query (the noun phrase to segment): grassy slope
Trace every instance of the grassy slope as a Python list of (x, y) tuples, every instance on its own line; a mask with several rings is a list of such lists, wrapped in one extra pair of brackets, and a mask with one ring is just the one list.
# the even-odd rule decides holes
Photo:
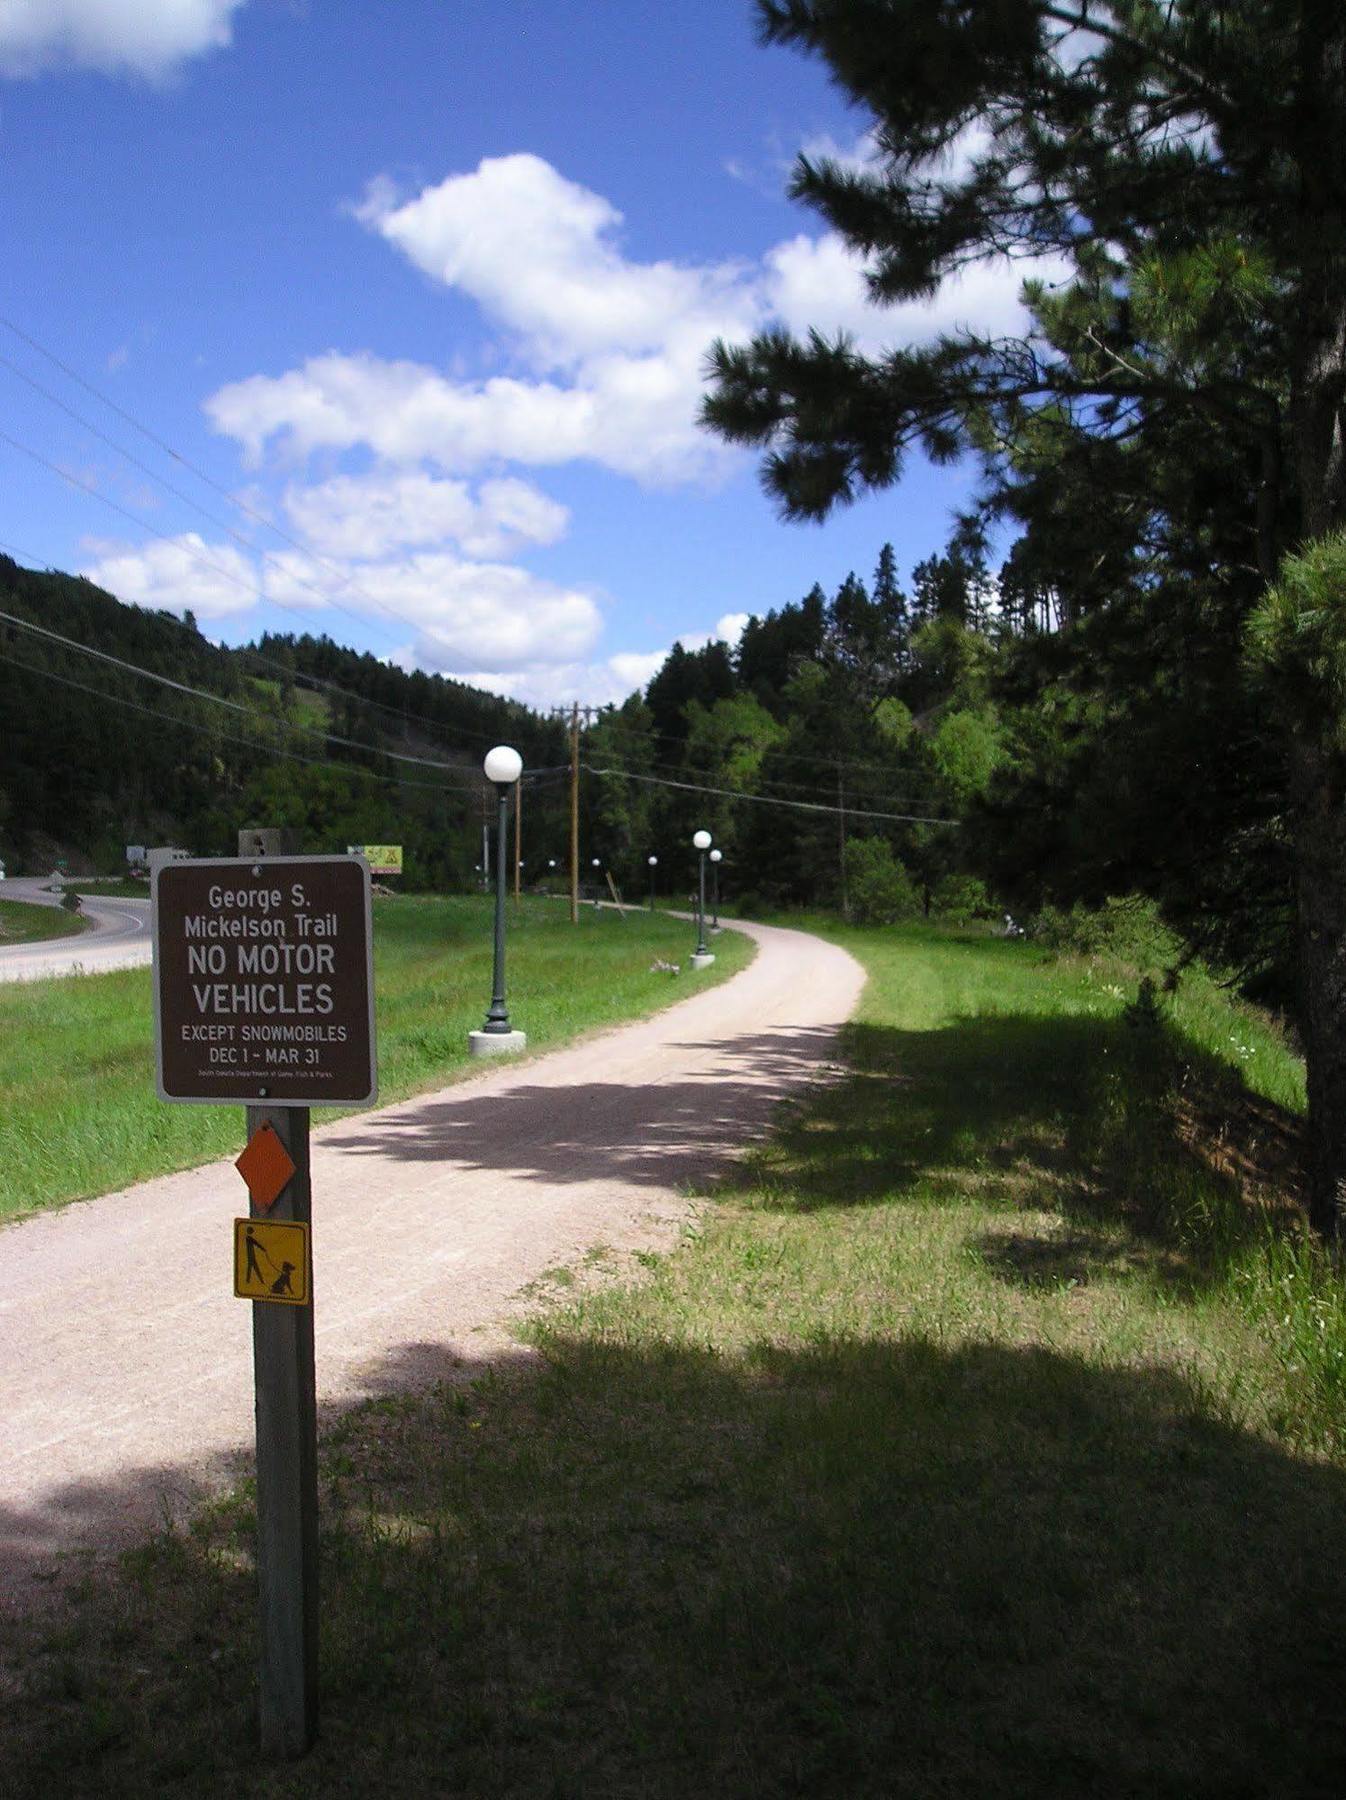
[[(231, 1151), (242, 1144), (239, 1107), (172, 1106), (155, 1098), (150, 971), (139, 970), (0, 987), (0, 1101), (8, 1153), (0, 1161), (0, 1219), (66, 1200), (107, 1191)], [(462, 1075), (468, 1068), (467, 1033), (482, 1023), (491, 990), (491, 924), (489, 903), (475, 898), (439, 901), (404, 898), (375, 902), (375, 953), (381, 1099), (384, 1103)], [(647, 1013), (688, 993), (687, 978), (650, 972), (653, 960), (686, 961), (691, 928), (664, 915), (582, 911), (580, 926), (572, 928), (563, 905), (528, 900), (517, 913), (511, 906), (506, 978), (512, 1017), (528, 1033), (530, 1048), (542, 1049), (593, 1028)], [(719, 939), (717, 964), (696, 981), (721, 980), (748, 959), (750, 942), (732, 931)]]
[(139, 880), (128, 877), (93, 877), (84, 879), (75, 878), (69, 885), (83, 897), (95, 899), (131, 898), (146, 901), (150, 900), (150, 889), (148, 880)]
[(467, 1370), (431, 1397), (375, 1402), (338, 1423), (323, 1448), (325, 1721), (320, 1746), (302, 1767), (269, 1773), (254, 1766), (249, 1495), (239, 1494), (186, 1537), (153, 1545), (112, 1588), (90, 1582), (74, 1612), (27, 1656), (14, 1766), (35, 1792), (203, 1794), (565, 1796), (1139, 1796), (1326, 1795), (1340, 1792), (1339, 1626), (1346, 1597), (1344, 1455), (1296, 1405), (1304, 1374), (1248, 1295), (1267, 1274), (1263, 1244), (1230, 1183), (1179, 1131), (1172, 1084), (1242, 1103), (1199, 1038), (1293, 1086), (1294, 1069), (1273, 1036), (1197, 991), (1177, 1022), (1131, 1010), (1115, 970), (1053, 967), (1025, 945), (853, 932), (872, 979), (849, 1041), (854, 1073), (791, 1115), (680, 1253), (651, 1261), (644, 1281), (588, 1290), (579, 1270), (569, 1304), (533, 1327), (541, 1358), (506, 1370)]
[(74, 936), (88, 929), (90, 921), (68, 911), (36, 903), (9, 901), (0, 896), (0, 947)]

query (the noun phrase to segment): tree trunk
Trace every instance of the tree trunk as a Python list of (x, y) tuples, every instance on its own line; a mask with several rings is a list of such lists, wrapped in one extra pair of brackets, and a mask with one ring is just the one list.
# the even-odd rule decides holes
[(1298, 961), (1301, 985), (1301, 1014), (1306, 1051), (1308, 1102), (1305, 1167), (1309, 1219), (1320, 1236), (1338, 1243), (1346, 1239), (1346, 905), (1346, 806), (1341, 781), (1320, 750), (1300, 747), (1295, 754), (1294, 783), (1297, 801)]
[[(1346, 255), (1338, 144), (1343, 126), (1343, 76), (1346, 72), (1346, 32), (1338, 0), (1309, 0), (1302, 17), (1298, 107), (1307, 128), (1300, 152), (1298, 339), (1290, 371), (1289, 420), (1304, 542), (1346, 525)], [(1329, 749), (1332, 722), (1325, 717), (1322, 742), (1299, 741), (1292, 747), (1291, 781), (1296, 827), (1298, 960), (1309, 1107), (1305, 1161), (1310, 1219), (1321, 1235), (1339, 1245), (1346, 1236), (1346, 801), (1341, 760)]]
[[(1346, 1240), (1346, 799), (1339, 760), (1322, 744), (1299, 743), (1292, 748), (1292, 795), (1296, 825), (1298, 963), (1308, 1096), (1305, 1167), (1309, 1216), (1317, 1232), (1336, 1245)], [(1317, 538), (1346, 524), (1346, 285), (1306, 310), (1312, 322), (1306, 351), (1292, 379), (1290, 416), (1304, 540)]]

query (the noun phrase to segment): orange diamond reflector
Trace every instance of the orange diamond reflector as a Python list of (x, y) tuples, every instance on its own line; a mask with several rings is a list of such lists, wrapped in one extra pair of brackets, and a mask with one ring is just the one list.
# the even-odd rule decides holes
[(295, 1173), (296, 1167), (278, 1134), (270, 1124), (264, 1122), (255, 1131), (235, 1165), (246, 1184), (255, 1204), (265, 1211), (269, 1210)]

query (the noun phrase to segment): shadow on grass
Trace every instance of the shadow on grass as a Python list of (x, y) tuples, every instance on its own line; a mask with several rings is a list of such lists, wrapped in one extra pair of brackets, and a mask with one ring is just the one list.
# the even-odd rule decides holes
[(736, 1359), (670, 1344), (647, 1351), (547, 1333), (541, 1355), (358, 1410), (329, 1428), (323, 1450), (323, 1726), (318, 1749), (294, 1769), (267, 1772), (254, 1755), (254, 1608), (247, 1506), (236, 1504), (130, 1558), (121, 1579), (91, 1576), (60, 1617), (10, 1644), (23, 1672), (6, 1698), (7, 1795), (182, 1795), (765, 1796), (1324, 1796), (1341, 1792), (1338, 1624), (1346, 1604), (1343, 1476), (1208, 1421), (1182, 1379), (1157, 1370), (1100, 1370), (1047, 1350), (840, 1342), (806, 1352), (763, 1345)]
[[(1069, 1229), (1048, 1238), (989, 1236), (982, 1242), (988, 1266), (1005, 1278), (1034, 1287), (1143, 1268), (1158, 1278), (1188, 1285), (1215, 1276), (1227, 1256), (1268, 1216), (1248, 1211), (1235, 1170), (1254, 1168), (1260, 1151), (1272, 1146), (1279, 1180), (1287, 1181), (1285, 1146), (1295, 1136), (1295, 1121), (1247, 1091), (1239, 1076), (1161, 1018), (1136, 1018), (1134, 1013), (1111, 1017), (984, 1013), (921, 1032), (858, 1022), (844, 1026), (840, 1046), (852, 1072), (794, 1115), (748, 1168), (742, 1187), (760, 1205), (807, 1211), (920, 1198), (935, 1203), (968, 1198), (1063, 1214)], [(1285, 1216), (1297, 1213), (1284, 1187), (1279, 1203)], [(1208, 1154), (1217, 1135), (1226, 1157)]]

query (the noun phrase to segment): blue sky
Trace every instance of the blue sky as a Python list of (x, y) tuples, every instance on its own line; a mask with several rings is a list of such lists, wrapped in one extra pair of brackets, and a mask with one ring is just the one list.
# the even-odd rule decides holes
[(756, 44), (747, 0), (180, 0), (16, 0), (0, 10), (0, 151), (8, 245), (0, 273), (0, 540), (27, 562), (83, 571), (127, 600), (194, 612), (206, 632), (234, 643), (267, 629), (310, 631), (538, 703), (615, 700), (646, 680), (673, 641), (734, 635), (742, 618), (870, 569), (887, 538), (903, 570), (942, 545), (971, 473), (912, 465), (908, 480), (820, 527), (782, 524), (758, 488), (755, 462), (695, 428), (703, 354), (714, 336), (745, 337), (768, 321), (853, 330), (866, 345), (922, 339), (953, 323), (1014, 324), (1018, 276), (1006, 267), (982, 267), (928, 304), (881, 315), (866, 305), (856, 262), (784, 193), (790, 160), (803, 145), (863, 156), (864, 125), (810, 61)]

